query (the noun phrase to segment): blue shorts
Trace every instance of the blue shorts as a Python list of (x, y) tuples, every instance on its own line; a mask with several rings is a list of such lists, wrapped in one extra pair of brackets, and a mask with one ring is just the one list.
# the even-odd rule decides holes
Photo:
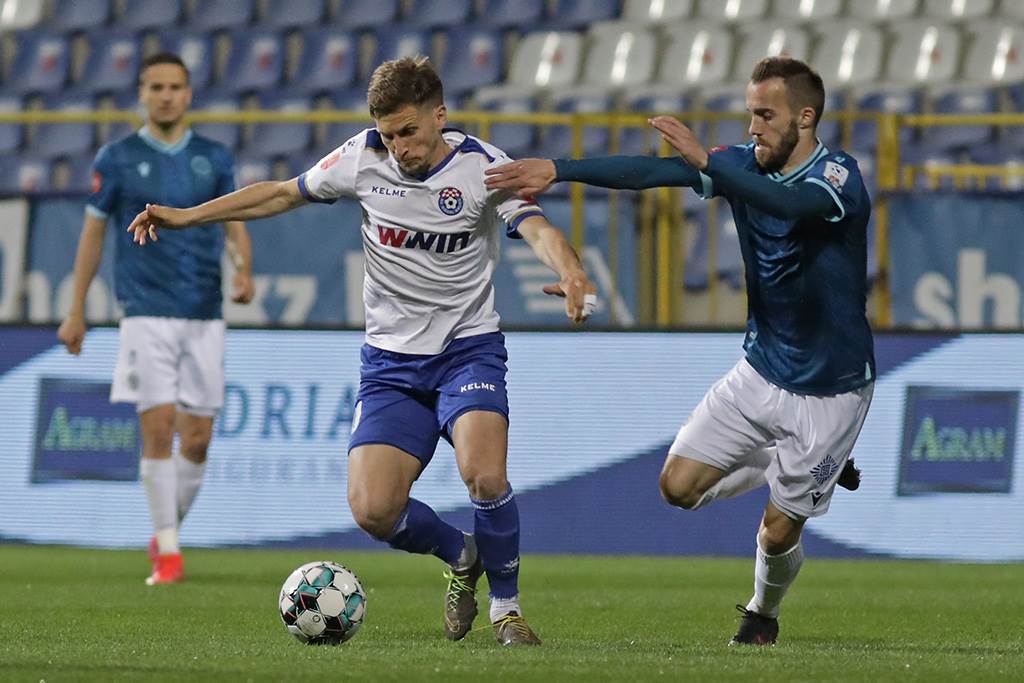
[(454, 340), (444, 351), (435, 355), (406, 354), (388, 351), (364, 344), (361, 351), (361, 376), (349, 449), (368, 444), (386, 444), (394, 446), (416, 457), (425, 468), (433, 456), (438, 440), (442, 436), (450, 442), (454, 423), (463, 413), (473, 410), (495, 411), (508, 418), (509, 413), (506, 386), (507, 354), (502, 333), (494, 332)]

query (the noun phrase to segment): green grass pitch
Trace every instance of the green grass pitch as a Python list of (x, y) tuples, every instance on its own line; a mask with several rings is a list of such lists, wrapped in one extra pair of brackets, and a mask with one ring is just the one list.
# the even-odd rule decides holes
[[(523, 557), (523, 609), (545, 644), (539, 648), (503, 650), (484, 627), (457, 644), (444, 640), (441, 628), (442, 567), (437, 560), (391, 552), (224, 550), (188, 550), (186, 556), (187, 584), (149, 588), (142, 584), (148, 567), (144, 553), (0, 544), (0, 681), (130, 680), (229, 681), (337, 680), (342, 681), (537, 681), (590, 680), (791, 681), (860, 680), (871, 681), (1024, 680), (1024, 565), (977, 565), (918, 562), (808, 560), (783, 609), (779, 646), (759, 649), (725, 647), (737, 624), (733, 605), (749, 598), (752, 561), (733, 559), (548, 556)], [(340, 647), (308, 647), (290, 638), (276, 613), (277, 592), (284, 578), (299, 564), (318, 559), (337, 560), (357, 571), (368, 593), (368, 617), (356, 639)]]

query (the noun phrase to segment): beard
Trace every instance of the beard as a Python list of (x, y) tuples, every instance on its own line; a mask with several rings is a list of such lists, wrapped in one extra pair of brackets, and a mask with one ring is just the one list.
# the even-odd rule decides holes
[(787, 130), (783, 135), (777, 147), (771, 151), (768, 157), (763, 161), (758, 160), (760, 165), (767, 173), (772, 173), (780, 171), (788, 162), (789, 158), (799, 141), (799, 132), (796, 120), (791, 120), (790, 124)]

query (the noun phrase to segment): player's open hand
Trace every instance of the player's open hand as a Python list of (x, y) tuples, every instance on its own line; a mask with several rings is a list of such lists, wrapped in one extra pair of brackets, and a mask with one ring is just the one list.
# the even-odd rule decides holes
[(83, 316), (79, 314), (69, 313), (60, 326), (57, 333), (58, 338), (65, 346), (68, 352), (74, 355), (80, 354), (87, 328)]
[(243, 272), (236, 272), (233, 278), (231, 301), (236, 303), (247, 304), (251, 302), (254, 296), (254, 286), (252, 274)]
[(554, 163), (548, 159), (531, 159), (518, 160), (496, 167), (485, 169), (486, 178), (485, 183), (489, 189), (503, 189), (513, 191), (519, 196), (528, 199), (547, 190), (555, 181), (556, 175)]
[(190, 224), (186, 210), (153, 204), (147, 204), (145, 209), (136, 216), (128, 227), (126, 231), (133, 234), (133, 241), (141, 245), (146, 244), (147, 239), (157, 241), (157, 228), (177, 229), (185, 227)]
[(589, 279), (585, 272), (581, 271), (563, 277), (559, 283), (546, 286), (542, 290), (547, 294), (565, 298), (566, 312), (569, 319), (575, 323), (581, 323), (588, 319), (595, 310), (597, 302), (597, 288)]
[(689, 128), (681, 122), (673, 117), (667, 116), (659, 116), (648, 120), (650, 124), (661, 133), (662, 138), (670, 144), (689, 165), (699, 170), (704, 170), (708, 162), (708, 154), (700, 142)]

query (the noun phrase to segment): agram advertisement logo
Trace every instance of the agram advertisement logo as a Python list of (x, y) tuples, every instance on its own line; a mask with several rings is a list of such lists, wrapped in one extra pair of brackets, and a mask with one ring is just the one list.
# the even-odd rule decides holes
[(138, 464), (141, 441), (134, 406), (126, 403), (110, 404), (109, 399), (110, 383), (48, 377), (41, 377), (39, 384), (32, 483), (40, 483), (73, 480), (131, 481), (138, 479)]
[(903, 496), (934, 493), (1007, 493), (1011, 490), (1019, 398), (1019, 391), (971, 389), (911, 385), (907, 387), (898, 488), (898, 495)]

